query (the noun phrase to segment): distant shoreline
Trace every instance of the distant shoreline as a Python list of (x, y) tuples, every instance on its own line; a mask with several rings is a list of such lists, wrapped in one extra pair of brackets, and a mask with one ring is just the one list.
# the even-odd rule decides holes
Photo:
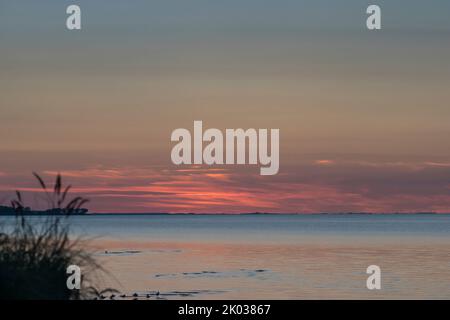
[[(97, 213), (75, 214), (70, 215), (73, 216), (133, 216), (266, 216), (270, 215), (275, 216), (301, 216), (306, 215), (310, 216), (317, 215), (344, 216), (361, 215), (450, 215), (450, 213), (422, 212), (400, 213), (381, 213), (359, 212), (349, 212), (347, 213)], [(43, 213), (39, 214), (28, 214), (24, 213), (23, 216), (65, 216), (58, 214), (47, 214)], [(7, 213), (0, 213), (0, 216), (15, 216), (15, 214)]]
[(338, 213), (89, 213), (85, 215), (169, 215), (192, 216), (212, 215), (241, 216), (255, 216), (262, 215), (260, 216), (269, 215), (290, 215), (294, 216), (299, 215), (429, 215), (450, 214), (450, 213), (423, 212), (399, 213), (381, 213), (359, 212), (354, 212), (342, 213), (336, 212)]
[[(97, 212), (89, 212), (89, 210), (85, 208), (80, 208), (71, 212), (70, 215), (75, 216), (79, 216), (122, 215), (134, 216), (138, 215), (142, 216), (147, 215), (166, 215), (171, 216), (175, 215), (180, 216), (215, 215), (245, 216), (284, 215), (431, 215), (450, 214), (450, 212), (446, 213), (439, 213), (430, 211), (406, 212), (387, 212), (383, 213), (369, 212), (354, 212), (350, 211), (346, 212), (327, 212), (305, 213), (298, 212), (296, 213), (270, 212), (253, 212), (231, 213), (222, 212), (216, 213), (206, 213), (184, 212), (175, 213), (165, 212), (149, 212), (145, 213), (131, 212), (122, 212), (118, 213), (110, 212), (101, 213)], [(67, 216), (64, 210), (59, 208), (44, 210), (36, 210), (26, 206), (19, 214), (23, 216)], [(0, 205), (0, 216), (13, 216), (17, 215), (16, 211), (13, 207)]]

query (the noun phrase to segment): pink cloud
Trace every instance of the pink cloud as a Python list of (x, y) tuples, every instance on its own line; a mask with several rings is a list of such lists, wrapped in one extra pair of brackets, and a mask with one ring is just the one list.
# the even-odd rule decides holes
[(330, 160), (325, 159), (321, 160), (316, 160), (314, 163), (318, 165), (331, 165), (335, 163), (333, 160)]
[[(410, 212), (425, 211), (450, 212), (450, 195), (448, 191), (449, 172), (442, 162), (432, 162), (440, 165), (399, 162), (339, 161), (322, 159), (314, 162), (308, 166), (286, 167), (279, 175), (268, 177), (261, 177), (256, 170), (238, 170), (227, 167), (204, 167), (200, 166), (184, 167), (99, 167), (62, 171), (64, 182), (74, 184), (72, 192), (90, 198), (90, 210), (97, 212), (189, 212), (208, 213), (274, 212), (297, 213), (332, 212)], [(42, 192), (32, 177), (18, 175), (8, 183), (1, 182), (0, 187), (1, 194), (11, 194), (17, 188), (30, 198), (32, 194)], [(48, 170), (44, 172), (46, 181), (53, 181), (56, 171)]]
[(450, 162), (425, 162), (425, 165), (435, 167), (450, 167)]

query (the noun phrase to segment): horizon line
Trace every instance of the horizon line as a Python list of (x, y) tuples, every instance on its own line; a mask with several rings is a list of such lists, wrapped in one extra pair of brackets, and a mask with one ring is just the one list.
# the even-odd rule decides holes
[(232, 213), (228, 213), (224, 212), (218, 213), (210, 212), (212, 213), (181, 212), (172, 213), (170, 212), (148, 212), (144, 213), (134, 212), (94, 212), (90, 213), (86, 213), (85, 215), (395, 215), (450, 215), (450, 212), (441, 213), (435, 212), (369, 212), (331, 212), (297, 213), (269, 212), (252, 212)]

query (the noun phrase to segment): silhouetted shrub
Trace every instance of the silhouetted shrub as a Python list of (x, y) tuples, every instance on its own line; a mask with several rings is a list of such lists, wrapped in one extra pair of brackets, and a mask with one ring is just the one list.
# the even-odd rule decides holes
[[(85, 242), (81, 239), (69, 239), (69, 218), (72, 214), (77, 213), (88, 200), (80, 197), (67, 200), (70, 185), (63, 190), (61, 175), (57, 176), (53, 191), (49, 192), (44, 182), (38, 174), (34, 174), (42, 188), (50, 208), (51, 215), (42, 216), (40, 221), (28, 218), (26, 209), (20, 192), (16, 191), (16, 199), (12, 200), (11, 204), (16, 214), (13, 224), (4, 224), (0, 230), (0, 299), (92, 299), (109, 292), (117, 292), (111, 288), (101, 291), (97, 290), (92, 282), (96, 272), (102, 270), (90, 253), (83, 249)], [(78, 265), (82, 270), (82, 284), (80, 290), (69, 290), (66, 283), (69, 276), (66, 272), (68, 265)]]

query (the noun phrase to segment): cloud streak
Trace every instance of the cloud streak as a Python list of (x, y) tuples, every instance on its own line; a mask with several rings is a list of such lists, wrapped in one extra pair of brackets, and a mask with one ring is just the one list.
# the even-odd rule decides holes
[[(249, 167), (242, 168), (194, 166), (186, 167), (92, 167), (79, 170), (68, 170), (62, 172), (66, 180), (75, 186), (73, 192), (88, 197), (92, 200), (90, 210), (97, 212), (157, 212), (232, 213), (257, 212), (302, 213), (333, 212), (374, 212), (378, 213), (393, 212), (450, 212), (450, 173), (446, 162), (418, 162), (414, 163), (362, 161), (316, 160), (309, 164), (287, 167), (278, 175), (271, 177), (263, 177)], [(14, 180), (17, 184), (0, 185), (0, 192), (4, 195), (17, 188), (29, 196), (40, 192), (39, 188), (28, 178), (18, 174)], [(43, 174), (49, 179), (57, 173), (47, 169)]]

